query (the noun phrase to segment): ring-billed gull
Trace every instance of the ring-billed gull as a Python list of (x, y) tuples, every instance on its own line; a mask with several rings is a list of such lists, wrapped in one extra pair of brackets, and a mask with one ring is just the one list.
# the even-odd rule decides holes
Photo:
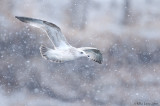
[(95, 48), (90, 47), (86, 47), (76, 48), (70, 45), (67, 41), (65, 37), (62, 33), (60, 28), (56, 25), (54, 24), (43, 20), (26, 17), (24, 17), (14, 16), (18, 19), (23, 22), (30, 24), (32, 26), (37, 27), (42, 29), (46, 32), (48, 37), (51, 41), (54, 46), (54, 49), (49, 48), (42, 45), (40, 47), (40, 52), (42, 57), (48, 60), (56, 62), (63, 62), (67, 61), (74, 60), (81, 57), (88, 57), (90, 59), (94, 60), (94, 61), (99, 63), (100, 65), (102, 62), (102, 56), (101, 51)]

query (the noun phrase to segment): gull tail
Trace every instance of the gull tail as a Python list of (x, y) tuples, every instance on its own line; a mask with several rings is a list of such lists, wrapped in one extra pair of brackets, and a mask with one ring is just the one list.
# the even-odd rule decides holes
[(40, 52), (42, 57), (48, 60), (49, 58), (48, 53), (47, 52), (52, 49), (46, 47), (43, 45), (41, 45), (40, 48)]
[(60, 59), (56, 58), (54, 54), (54, 50), (44, 46), (43, 44), (42, 46), (41, 44), (40, 49), (41, 56), (47, 60), (51, 60), (49, 61), (54, 62), (61, 63), (62, 61)]

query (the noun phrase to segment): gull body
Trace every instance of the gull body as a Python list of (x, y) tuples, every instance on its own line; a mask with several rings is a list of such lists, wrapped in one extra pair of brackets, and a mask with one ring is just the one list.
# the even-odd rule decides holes
[(42, 57), (44, 57), (46, 59), (50, 59), (50, 61), (61, 62), (70, 61), (81, 57), (85, 57), (88, 55), (84, 53), (84, 54), (82, 53), (83, 51), (77, 49), (71, 46), (66, 49), (66, 48), (64, 49), (60, 48), (62, 49), (58, 49), (52, 50), (54, 49), (47, 48), (42, 45), (41, 44), (40, 50)]

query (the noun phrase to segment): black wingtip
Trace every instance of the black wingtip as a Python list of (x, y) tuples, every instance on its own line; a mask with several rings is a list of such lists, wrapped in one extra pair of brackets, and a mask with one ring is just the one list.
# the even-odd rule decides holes
[(102, 61), (95, 61), (98, 62), (100, 64), (102, 64)]
[(100, 64), (102, 64), (102, 60), (98, 60), (92, 59), (94, 61)]
[(14, 17), (20, 20), (21, 18), (22, 17), (16, 16)]
[(97, 62), (100, 64), (102, 64), (102, 61)]
[(14, 17), (23, 22), (25, 22), (27, 23), (27, 18), (25, 17), (16, 16)]
[(19, 16), (15, 16), (16, 19), (20, 20), (20, 17)]

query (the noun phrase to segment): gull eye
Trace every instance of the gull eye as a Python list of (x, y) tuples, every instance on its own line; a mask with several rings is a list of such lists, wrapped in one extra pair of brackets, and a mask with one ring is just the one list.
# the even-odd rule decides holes
[(80, 52), (80, 54), (83, 54), (83, 52)]
[(88, 57), (90, 57), (89, 54)]

